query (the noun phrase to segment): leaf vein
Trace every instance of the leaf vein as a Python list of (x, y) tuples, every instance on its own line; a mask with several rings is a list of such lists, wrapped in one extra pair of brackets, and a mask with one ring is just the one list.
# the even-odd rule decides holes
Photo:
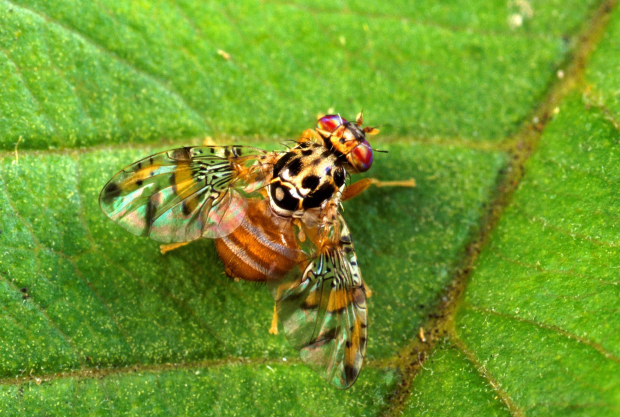
[(5, 55), (7, 59), (13, 66), (15, 70), (22, 82), (22, 84), (36, 105), (38, 109), (40, 114), (44, 116), (46, 120), (46, 122), (53, 132), (57, 130), (57, 128), (54, 123), (43, 109), (40, 101), (35, 95), (27, 80), (22, 71), (20, 66), (14, 60), (8, 52), (4, 48), (0, 47), (0, 51)]
[(470, 360), (479, 374), (491, 387), (494, 390), (501, 401), (507, 408), (512, 415), (516, 417), (525, 417), (525, 411), (518, 406), (513, 400), (508, 393), (501, 388), (501, 384), (497, 381), (485, 366), (474, 353), (467, 346), (463, 340), (459, 338), (455, 331), (451, 329), (450, 334), (450, 339), (461, 352)]
[(171, 85), (159, 77), (153, 74), (122, 57), (112, 50), (99, 43), (82, 32), (35, 9), (24, 5), (16, 4), (12, 1), (8, 0), (3, 0), (8, 4), (14, 7), (25, 11), (41, 18), (49, 23), (57, 26), (65, 30), (92, 47), (116, 61), (126, 66), (142, 76), (150, 80), (176, 98), (184, 106), (200, 120), (205, 122), (205, 118), (200, 115), (200, 112), (189, 104), (184, 96), (172, 88)]
[(574, 340), (588, 346), (597, 351), (606, 358), (620, 364), (620, 358), (607, 350), (600, 344), (589, 339), (579, 336), (564, 329), (558, 326), (547, 324), (534, 320), (532, 320), (492, 310), (474, 305), (470, 303), (464, 303), (467, 307), (479, 312), (504, 318), (514, 320), (518, 322), (532, 325), (542, 329), (548, 330), (572, 340)]
[[(4, 169), (0, 169), (0, 183), (4, 186), (6, 199), (11, 210), (22, 223), (29, 232), (36, 246), (35, 251), (34, 249), (35, 260), (39, 274), (37, 274), (49, 282), (41, 272), (40, 261), (38, 255), (42, 246), (36, 237), (30, 224), (23, 219), (17, 210), (6, 187), (6, 182), (4, 178)], [(59, 335), (74, 353), (77, 360), (82, 364), (84, 363), (81, 355), (67, 334), (65, 334), (47, 314), (43, 308), (32, 298), (32, 303), (36, 306), (39, 312), (49, 323), (52, 328), (54, 328)], [(16, 288), (12, 282), (7, 281), (11, 286)]]

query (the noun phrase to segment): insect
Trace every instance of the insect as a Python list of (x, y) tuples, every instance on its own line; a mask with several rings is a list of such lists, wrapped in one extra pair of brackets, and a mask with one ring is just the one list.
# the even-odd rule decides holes
[(232, 278), (267, 283), (276, 305), (274, 314), (280, 319), (289, 343), (300, 352), (301, 359), (337, 388), (346, 389), (356, 381), (365, 357), (368, 334), (367, 293), (347, 226), (339, 210), (341, 202), (357, 195), (378, 180), (366, 179), (347, 186), (345, 180), (349, 174), (367, 171), (373, 163), (373, 152), (365, 136), (379, 133), (376, 128), (362, 127), (363, 117), (361, 112), (352, 123), (335, 114), (320, 118), (315, 129), (307, 129), (294, 147), (282, 152), (270, 152), (247, 146), (211, 146), (178, 148), (150, 156), (132, 164), (115, 175), (102, 190), (99, 199), (100, 207), (107, 216), (133, 234), (176, 246), (201, 238), (215, 239), (215, 248), (223, 263), (226, 274)]

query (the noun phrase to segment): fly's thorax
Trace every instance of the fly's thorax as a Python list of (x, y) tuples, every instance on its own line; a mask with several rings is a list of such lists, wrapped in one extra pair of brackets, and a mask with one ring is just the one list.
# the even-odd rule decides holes
[(346, 172), (342, 164), (334, 153), (323, 146), (312, 142), (305, 142), (297, 147), (283, 154), (274, 166), (273, 171), (273, 178), (269, 186), (269, 195), (272, 209), (279, 215), (287, 217), (301, 217), (305, 210), (319, 207), (338, 193), (345, 184)]

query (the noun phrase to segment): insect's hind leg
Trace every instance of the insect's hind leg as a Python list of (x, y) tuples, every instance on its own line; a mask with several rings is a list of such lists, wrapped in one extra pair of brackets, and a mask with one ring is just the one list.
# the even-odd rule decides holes
[(276, 304), (274, 304), (274, 308), (271, 326), (269, 330), (270, 335), (271, 334), (276, 335), (278, 334), (278, 323), (277, 308)]
[(163, 255), (167, 254), (166, 253), (189, 244), (190, 242), (183, 242), (179, 243), (174, 243), (170, 244), (160, 245), (160, 253)]
[(355, 197), (363, 192), (367, 189), (372, 185), (380, 187), (388, 186), (415, 187), (416, 183), (414, 179), (411, 179), (403, 181), (381, 181), (377, 179), (373, 178), (365, 178), (350, 185), (346, 187), (343, 193), (342, 201), (345, 201)]

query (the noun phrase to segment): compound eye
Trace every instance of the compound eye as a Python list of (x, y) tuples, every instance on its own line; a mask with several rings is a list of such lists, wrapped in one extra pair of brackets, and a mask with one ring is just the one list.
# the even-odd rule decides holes
[(338, 115), (327, 115), (318, 120), (317, 125), (317, 130), (327, 133), (332, 133), (339, 127), (344, 124), (348, 121)]
[(347, 159), (350, 165), (358, 172), (363, 172), (367, 171), (371, 167), (373, 160), (373, 153), (371, 148), (368, 142), (364, 140), (347, 154)]

